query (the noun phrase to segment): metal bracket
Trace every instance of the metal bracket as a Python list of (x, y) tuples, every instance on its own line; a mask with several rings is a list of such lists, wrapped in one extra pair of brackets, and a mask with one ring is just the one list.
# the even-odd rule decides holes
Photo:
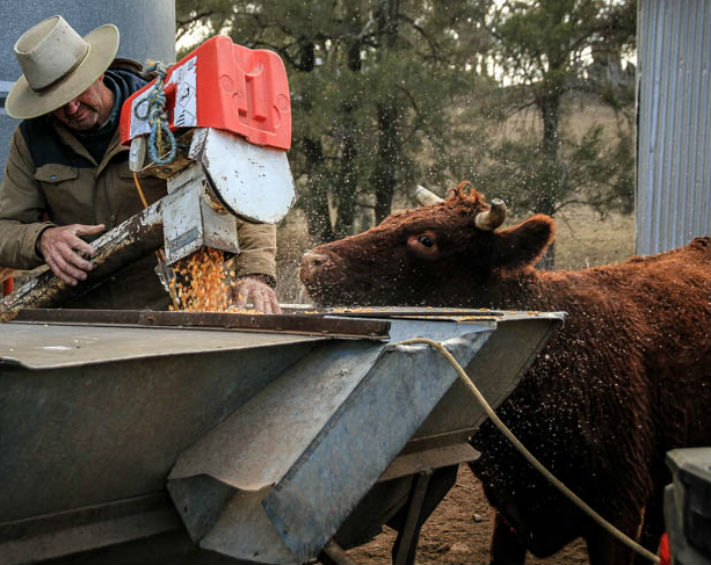
[(394, 565), (414, 565), (418, 540), (421, 527), (420, 518), (425, 497), (433, 471), (430, 469), (419, 473), (415, 481), (409, 501), (406, 521), (404, 526), (397, 537), (393, 547), (394, 561)]

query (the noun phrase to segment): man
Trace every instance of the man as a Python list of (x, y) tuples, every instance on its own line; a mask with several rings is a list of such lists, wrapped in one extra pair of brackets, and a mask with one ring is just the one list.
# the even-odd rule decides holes
[[(95, 250), (85, 239), (93, 239), (105, 230), (113, 228), (143, 208), (128, 166), (128, 149), (120, 144), (118, 128), (121, 106), (126, 99), (150, 80), (133, 61), (115, 58), (119, 42), (119, 30), (112, 24), (100, 26), (83, 38), (60, 16), (54, 16), (35, 25), (16, 41), (14, 52), (24, 72), (7, 97), (5, 108), (10, 117), (25, 120), (15, 129), (0, 189), (0, 266), (29, 270), (45, 262), (56, 276), (71, 285), (81, 284), (93, 268), (89, 259)], [(238, 308), (250, 302), (261, 312), (276, 313), (281, 311), (274, 292), (276, 237), (275, 225), (239, 222), (238, 233), (241, 252), (236, 261), (237, 282), (233, 292)], [(169, 301), (154, 272), (155, 258), (152, 254), (128, 266), (115, 276), (71, 305), (75, 307), (116, 309), (165, 308)], [(141, 184), (149, 205), (167, 193), (165, 181), (152, 177), (143, 177)]]

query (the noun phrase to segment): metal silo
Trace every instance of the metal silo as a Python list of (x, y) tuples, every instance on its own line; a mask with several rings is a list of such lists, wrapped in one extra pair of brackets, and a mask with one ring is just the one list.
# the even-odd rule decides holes
[(6, 31), (0, 35), (0, 171), (4, 171), (10, 138), (18, 121), (11, 118), (4, 112), (4, 101), (15, 80), (21, 75), (21, 70), (13, 54), (13, 47), (18, 38), (33, 25), (52, 15), (61, 14), (81, 36), (103, 24), (112, 23), (118, 26), (121, 36), (118, 56), (132, 58), (142, 62), (149, 58), (160, 60), (167, 63), (175, 61), (175, 0), (125, 0), (113, 2), (90, 0), (1, 0), (0, 5), (0, 16)]

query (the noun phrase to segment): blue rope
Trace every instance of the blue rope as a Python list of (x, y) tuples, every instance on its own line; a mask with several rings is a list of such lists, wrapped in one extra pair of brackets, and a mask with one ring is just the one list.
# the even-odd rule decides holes
[[(164, 82), (166, 71), (164, 65), (159, 62), (149, 62), (146, 72), (158, 72), (155, 84), (143, 101), (134, 108), (134, 115), (141, 120), (148, 120), (151, 130), (148, 145), (150, 157), (157, 165), (165, 165), (170, 163), (175, 159), (177, 147), (175, 138), (169, 127), (167, 114), (165, 109), (166, 99), (164, 88)], [(163, 151), (163, 134), (171, 150), (163, 157), (159, 156)], [(138, 111), (146, 103), (145, 112)]]

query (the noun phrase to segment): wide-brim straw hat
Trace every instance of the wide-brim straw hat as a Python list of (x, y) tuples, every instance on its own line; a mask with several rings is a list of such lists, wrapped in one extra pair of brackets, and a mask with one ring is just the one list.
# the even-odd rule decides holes
[(113, 24), (103, 25), (93, 30), (83, 38), (58, 14), (35, 25), (22, 35), (15, 44), (14, 51), (24, 74), (17, 80), (6, 99), (5, 110), (9, 116), (19, 119), (28, 119), (43, 115), (60, 108), (81, 94), (102, 75), (114, 59), (119, 46), (119, 29)]

